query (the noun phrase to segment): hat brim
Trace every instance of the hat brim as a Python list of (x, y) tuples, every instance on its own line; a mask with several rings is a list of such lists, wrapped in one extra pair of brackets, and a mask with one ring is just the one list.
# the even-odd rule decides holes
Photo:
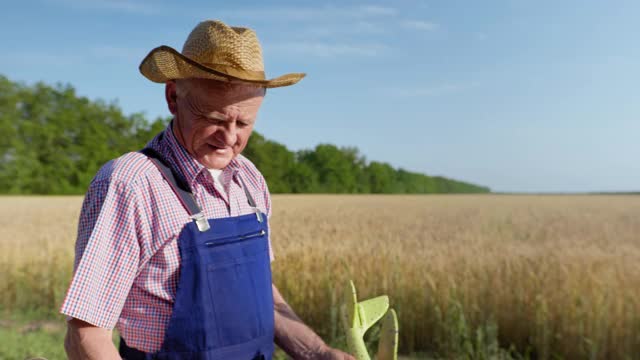
[(152, 81), (158, 83), (165, 83), (170, 80), (186, 78), (201, 78), (210, 79), (228, 82), (239, 82), (267, 88), (273, 88), (293, 85), (302, 79), (307, 74), (301, 73), (293, 73), (287, 74), (271, 79), (253, 79), (236, 74), (232, 75), (220, 70), (213, 69), (197, 62), (183, 55), (174, 49), (168, 46), (159, 46), (151, 51), (143, 60), (140, 65), (139, 69), (143, 76)]

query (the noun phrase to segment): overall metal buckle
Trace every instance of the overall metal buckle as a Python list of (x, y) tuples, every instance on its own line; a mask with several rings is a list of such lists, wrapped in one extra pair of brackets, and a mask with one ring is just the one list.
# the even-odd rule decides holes
[(203, 213), (204, 212), (200, 212), (196, 214), (195, 214), (190, 217), (195, 223), (197, 227), (200, 232), (204, 232), (210, 229), (210, 226), (208, 221)]
[(261, 211), (256, 207), (253, 208), (253, 209), (255, 212), (258, 222), (261, 223), (263, 222), (263, 217)]

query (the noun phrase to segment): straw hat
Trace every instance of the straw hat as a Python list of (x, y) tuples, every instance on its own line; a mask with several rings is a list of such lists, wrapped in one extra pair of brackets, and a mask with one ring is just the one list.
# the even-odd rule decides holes
[(139, 69), (144, 76), (153, 82), (164, 83), (169, 80), (184, 78), (204, 78), (222, 81), (247, 83), (266, 88), (272, 88), (293, 85), (304, 77), (305, 73), (291, 73), (267, 80), (265, 76), (261, 47), (254, 31), (248, 28), (236, 27), (230, 27), (220, 21), (209, 20), (200, 23), (191, 32), (184, 45), (181, 53), (168, 46), (160, 46), (152, 50), (141, 63)]

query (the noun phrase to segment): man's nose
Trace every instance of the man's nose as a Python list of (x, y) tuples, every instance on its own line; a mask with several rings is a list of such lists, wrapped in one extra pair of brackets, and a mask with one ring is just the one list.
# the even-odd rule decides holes
[(221, 132), (221, 139), (224, 143), (225, 145), (230, 146), (234, 145), (236, 143), (237, 139), (237, 127), (235, 123), (235, 121), (229, 121)]

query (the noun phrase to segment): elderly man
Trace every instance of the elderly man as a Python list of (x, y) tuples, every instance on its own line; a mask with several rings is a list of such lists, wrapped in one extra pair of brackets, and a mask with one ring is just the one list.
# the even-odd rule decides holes
[[(65, 349), (71, 359), (208, 359), (271, 359), (275, 342), (295, 359), (353, 359), (350, 355), (329, 347), (294, 314), (271, 281), (270, 262), (273, 258), (269, 238), (268, 220), (271, 213), (271, 201), (264, 178), (251, 162), (241, 155), (252, 132), (266, 89), (296, 84), (305, 74), (290, 74), (269, 80), (265, 79), (260, 46), (254, 32), (248, 28), (230, 27), (219, 21), (204, 21), (190, 33), (181, 54), (167, 45), (153, 49), (140, 66), (141, 73), (152, 81), (165, 84), (165, 96), (173, 121), (141, 151), (124, 155), (107, 163), (94, 178), (86, 195), (79, 222), (74, 276), (61, 309), (69, 318)], [(111, 329), (116, 326), (121, 336), (119, 352), (113, 345)]]

